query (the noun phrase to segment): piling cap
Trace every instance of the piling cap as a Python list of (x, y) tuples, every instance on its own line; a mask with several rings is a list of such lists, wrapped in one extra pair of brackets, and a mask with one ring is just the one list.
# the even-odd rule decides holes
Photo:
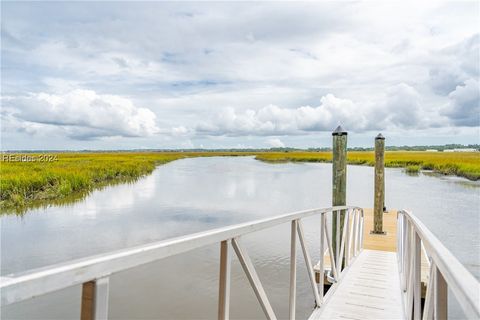
[(338, 136), (347, 135), (347, 133), (341, 126), (340, 124), (334, 131), (333, 133), (332, 131), (332, 136)]
[(385, 137), (380, 133), (374, 138), (376, 139), (385, 140)]

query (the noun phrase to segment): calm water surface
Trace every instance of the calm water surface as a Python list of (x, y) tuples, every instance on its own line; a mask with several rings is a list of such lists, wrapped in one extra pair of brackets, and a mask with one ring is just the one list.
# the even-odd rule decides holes
[[(331, 206), (331, 164), (266, 164), (249, 157), (236, 158), (200, 158), (180, 160), (161, 166), (150, 175), (132, 184), (116, 185), (94, 192), (85, 199), (72, 205), (31, 210), (22, 217), (1, 216), (1, 276), (122, 248), (302, 209)], [(219, 247), (215, 245), (126, 271), (111, 277), (110, 298), (110, 316), (115, 319), (160, 319), (207, 319), (216, 317)], [(462, 179), (427, 175), (409, 176), (400, 169), (386, 169), (386, 204), (388, 208), (410, 208), (476, 277), (480, 279), (480, 184)], [(281, 226), (246, 236), (243, 240), (263, 282), (277, 316), (284, 318), (288, 316), (289, 257), (289, 225)], [(80, 306), (80, 287), (77, 286), (2, 309), (2, 318), (78, 318)], [(263, 314), (237, 260), (233, 259), (231, 318), (253, 319), (263, 318)], [(373, 208), (373, 167), (348, 166), (348, 204)], [(297, 316), (304, 319), (313, 305), (302, 255), (298, 254), (298, 291)], [(306, 236), (313, 259), (318, 260), (318, 236), (316, 231), (320, 218), (313, 217), (305, 220)]]

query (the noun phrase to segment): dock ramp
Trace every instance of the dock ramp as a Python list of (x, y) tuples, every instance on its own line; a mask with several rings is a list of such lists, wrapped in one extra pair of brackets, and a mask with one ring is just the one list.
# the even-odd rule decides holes
[(405, 319), (404, 311), (402, 307), (402, 300), (399, 274), (396, 254), (392, 252), (371, 250), (365, 249), (359, 255), (344, 276), (335, 292), (322, 308), (317, 308), (314, 313), (310, 316), (310, 320), (347, 319), (357, 320), (368, 319)]

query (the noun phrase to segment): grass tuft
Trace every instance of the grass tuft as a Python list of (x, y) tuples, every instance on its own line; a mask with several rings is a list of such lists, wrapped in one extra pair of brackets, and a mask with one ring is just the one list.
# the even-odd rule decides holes
[(420, 171), (420, 166), (418, 165), (408, 165), (405, 169), (406, 172), (412, 174), (418, 174)]
[[(429, 170), (447, 175), (454, 175), (466, 178), (474, 181), (480, 179), (480, 152), (423, 152), (401, 151), (387, 151), (385, 154), (385, 167), (408, 167)], [(279, 152), (270, 152), (257, 155), (255, 159), (267, 162), (283, 162), (287, 161), (298, 162), (331, 162), (332, 158), (331, 152), (291, 152), (287, 153)], [(347, 161), (349, 164), (374, 166), (374, 152), (359, 152), (348, 152), (347, 157)]]

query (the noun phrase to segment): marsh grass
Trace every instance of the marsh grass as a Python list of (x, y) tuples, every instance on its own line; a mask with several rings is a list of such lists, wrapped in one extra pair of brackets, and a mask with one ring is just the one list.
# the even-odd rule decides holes
[[(385, 167), (403, 167), (412, 169), (418, 167), (418, 170), (431, 170), (435, 172), (447, 175), (454, 175), (467, 178), (474, 181), (480, 179), (480, 152), (422, 152), (400, 151), (385, 152)], [(332, 156), (330, 152), (272, 152), (257, 155), (255, 159), (268, 162), (331, 162)], [(348, 152), (347, 161), (349, 164), (374, 166), (374, 152)]]
[[(145, 152), (105, 152), (103, 153), (60, 153), (56, 154), (58, 161), (48, 162), (16, 162), (0, 161), (0, 209), (2, 213), (22, 213), (28, 208), (48, 205), (53, 201), (65, 203), (74, 201), (82, 198), (92, 190), (114, 183), (125, 182), (131, 182), (152, 172), (156, 166), (175, 160), (188, 157), (247, 155), (247, 153), (210, 152), (206, 153), (156, 152), (149, 153)], [(33, 153), (28, 156), (38, 156)]]
[[(132, 182), (152, 172), (156, 166), (178, 159), (190, 157), (235, 156), (255, 155), (257, 160), (274, 163), (279, 162), (331, 162), (331, 153), (327, 152), (104, 152), (100, 153), (56, 153), (58, 161), (50, 162), (8, 162), (1, 158), (0, 165), (0, 213), (15, 213), (20, 214), (33, 207), (42, 207), (54, 204), (67, 204), (81, 199), (91, 191), (109, 185), (117, 183)], [(480, 153), (473, 153), (386, 152), (385, 163), (387, 167), (405, 167), (407, 171), (430, 170), (444, 174), (455, 175), (474, 180), (480, 180)], [(348, 164), (365, 165), (374, 166), (374, 152), (348, 152)]]
[(421, 167), (418, 165), (407, 165), (405, 169), (406, 173), (411, 174), (418, 174), (420, 171)]

